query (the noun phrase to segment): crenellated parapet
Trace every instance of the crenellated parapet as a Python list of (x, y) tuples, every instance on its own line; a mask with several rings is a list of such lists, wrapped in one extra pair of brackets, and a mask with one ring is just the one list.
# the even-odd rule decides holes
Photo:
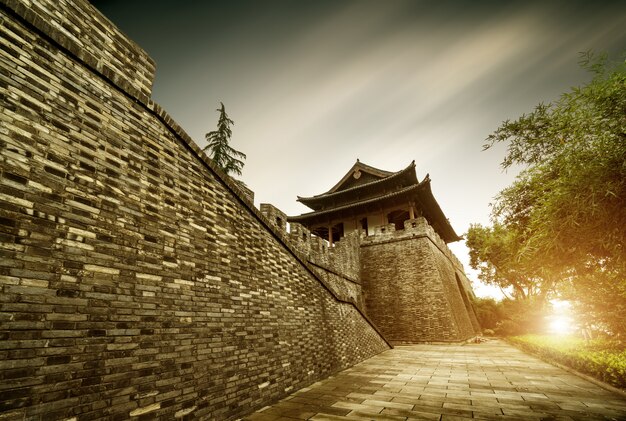
[(314, 236), (306, 227), (296, 223), (289, 223), (289, 238), (292, 246), (304, 256), (310, 255), (312, 249), (315, 250), (322, 250), (323, 248), (327, 248), (327, 242), (318, 237)]
[(360, 270), (359, 250), (361, 238), (365, 233), (361, 230), (357, 230), (347, 235), (340, 240), (331, 245), (326, 240), (314, 235), (303, 225), (296, 223), (290, 223), (288, 228), (286, 224), (286, 214), (271, 204), (263, 203), (260, 207), (261, 212), (268, 222), (276, 228), (305, 259), (316, 266), (320, 266), (354, 282), (358, 282)]
[(381, 225), (370, 228), (370, 235), (366, 236), (364, 230), (356, 230), (331, 245), (326, 240), (314, 235), (305, 227), (298, 223), (289, 223), (289, 230), (286, 223), (287, 217), (285, 213), (271, 204), (262, 203), (260, 207), (261, 213), (266, 217), (268, 222), (276, 227), (299, 253), (307, 260), (316, 265), (324, 267), (350, 279), (358, 282), (360, 269), (359, 249), (361, 245), (375, 244), (412, 238), (419, 236), (426, 237), (449, 259), (455, 268), (464, 273), (463, 265), (424, 217), (419, 217), (404, 221), (404, 230), (397, 230), (394, 224)]
[(396, 230), (395, 225), (391, 224), (382, 225), (374, 227), (370, 230), (372, 234), (362, 239), (362, 244), (375, 244), (390, 241), (396, 241), (410, 238), (418, 236), (422, 236), (426, 237), (451, 261), (455, 268), (463, 272), (463, 265), (450, 249), (445, 242), (437, 233), (424, 217), (418, 217), (414, 219), (405, 220), (403, 230)]
[(327, 242), (317, 237), (312, 237), (319, 241), (326, 243), (325, 247), (312, 249), (308, 257), (311, 262), (320, 266), (325, 266), (351, 280), (358, 282), (360, 271), (360, 256), (359, 252), (361, 240), (363, 233), (360, 229), (347, 235), (330, 247), (328, 247)]
[(270, 224), (279, 229), (280, 232), (285, 233), (287, 232), (287, 215), (279, 209), (274, 206), (270, 204), (264, 203), (260, 203), (260, 209), (261, 213), (267, 220)]

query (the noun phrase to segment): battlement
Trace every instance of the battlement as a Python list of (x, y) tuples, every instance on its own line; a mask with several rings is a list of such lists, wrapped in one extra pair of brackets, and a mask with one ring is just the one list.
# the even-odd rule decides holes
[(361, 244), (365, 246), (385, 242), (402, 240), (412, 238), (418, 236), (424, 236), (430, 239), (437, 247), (452, 263), (456, 268), (463, 272), (463, 265), (449, 248), (445, 242), (437, 233), (424, 217), (418, 217), (414, 219), (405, 220), (403, 230), (396, 230), (395, 225), (391, 224), (376, 226), (371, 229), (372, 234), (362, 238)]
[(270, 204), (264, 203), (260, 203), (260, 209), (261, 213), (267, 220), (270, 224), (279, 229), (279, 232), (283, 233), (287, 233), (287, 215), (279, 209), (274, 206)]
[(297, 223), (286, 224), (287, 217), (285, 213), (271, 204), (263, 203), (260, 206), (261, 213), (266, 217), (267, 221), (279, 230), (296, 250), (308, 261), (316, 265), (321, 266), (355, 282), (358, 282), (360, 270), (359, 252), (360, 237), (365, 234), (361, 230), (353, 232), (331, 245), (328, 241), (312, 234), (306, 227)]
[(304, 256), (309, 262), (325, 267), (350, 279), (358, 281), (360, 274), (360, 268), (359, 247), (364, 246), (413, 238), (418, 236), (427, 237), (451, 262), (459, 271), (464, 272), (463, 265), (424, 217), (419, 217), (404, 221), (404, 230), (396, 230), (395, 224), (388, 224), (370, 227), (370, 235), (366, 236), (364, 230), (355, 230), (330, 246), (328, 241), (312, 234), (306, 227), (297, 223), (290, 223), (288, 227), (286, 222), (287, 218), (286, 214), (271, 204), (263, 203), (260, 207), (261, 213), (267, 218), (268, 222), (278, 228), (280, 232), (285, 234), (286, 238), (296, 250)]

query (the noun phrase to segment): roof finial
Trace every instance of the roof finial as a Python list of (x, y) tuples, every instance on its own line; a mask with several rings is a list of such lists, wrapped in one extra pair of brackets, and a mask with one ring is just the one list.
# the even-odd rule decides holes
[(360, 162), (359, 158), (357, 158), (357, 163)]

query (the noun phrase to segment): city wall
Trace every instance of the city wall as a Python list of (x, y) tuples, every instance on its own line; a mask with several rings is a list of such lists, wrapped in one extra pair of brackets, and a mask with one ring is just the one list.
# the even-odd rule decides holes
[(438, 235), (422, 216), (412, 220), (405, 221), (404, 230), (396, 231), (393, 224), (375, 227), (374, 235), (363, 238), (361, 246), (361, 277), (366, 312), (392, 344), (402, 344), (424, 342), (460, 342), (474, 337), (480, 330), (469, 296), (468, 281), (464, 274), (462, 266)]
[(291, 243), (304, 260), (308, 261), (339, 297), (355, 303), (380, 329), (388, 340), (394, 344), (404, 344), (430, 342), (460, 342), (472, 338), (481, 331), (472, 303), (473, 292), (462, 265), (446, 244), (422, 216), (405, 222), (404, 229), (396, 231), (394, 223), (372, 227), (372, 235), (366, 236), (361, 230), (352, 232), (331, 246), (325, 240), (313, 235), (301, 224), (291, 223), (287, 232), (286, 215), (271, 204), (261, 204), (261, 211)]
[(291, 245), (296, 251), (302, 260), (308, 262), (313, 270), (321, 277), (337, 296), (346, 301), (354, 303), (359, 309), (364, 309), (363, 297), (360, 276), (360, 247), (362, 232), (357, 230), (349, 234), (331, 246), (323, 239), (314, 235), (303, 225), (295, 223), (289, 223), (289, 230), (286, 223), (287, 217), (281, 210), (270, 204), (262, 203), (259, 210), (266, 218)]
[(4, 419), (54, 420), (189, 419), (234, 419), (390, 347), (355, 304), (338, 293), (316, 267), (302, 259), (290, 241), (254, 208), (237, 185), (213, 166), (181, 128), (149, 97), (155, 68), (152, 60), (85, 0), (36, 1), (1, 0), (0, 5), (0, 110), (0, 415)]

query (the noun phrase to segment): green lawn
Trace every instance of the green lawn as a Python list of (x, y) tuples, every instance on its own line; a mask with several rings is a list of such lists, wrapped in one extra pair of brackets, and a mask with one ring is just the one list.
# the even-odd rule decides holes
[(556, 362), (572, 368), (580, 372), (591, 376), (619, 388), (626, 389), (626, 344), (604, 339), (595, 339), (587, 343), (582, 339), (574, 337), (562, 336), (534, 335), (524, 335), (506, 338), (512, 343), (527, 351), (535, 354), (548, 360)]

